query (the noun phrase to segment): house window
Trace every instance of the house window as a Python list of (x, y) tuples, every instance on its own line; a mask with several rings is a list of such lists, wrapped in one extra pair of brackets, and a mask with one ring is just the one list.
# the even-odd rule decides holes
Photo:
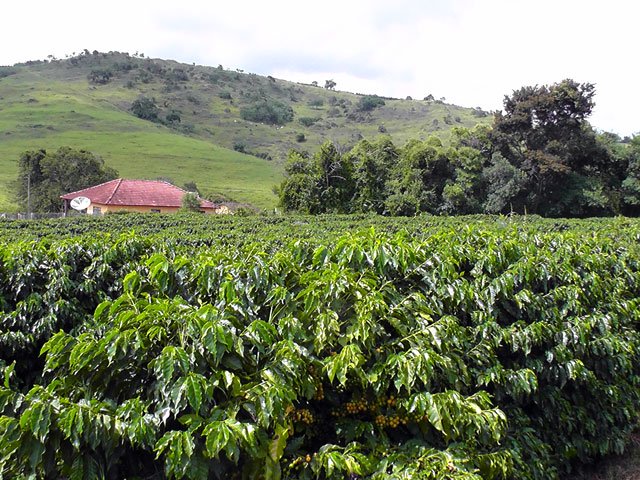
[(161, 213), (161, 210), (159, 209), (150, 209), (150, 212), (153, 213)]
[(99, 215), (103, 212), (101, 212), (101, 207), (96, 207), (94, 206), (92, 211), (93, 215)]

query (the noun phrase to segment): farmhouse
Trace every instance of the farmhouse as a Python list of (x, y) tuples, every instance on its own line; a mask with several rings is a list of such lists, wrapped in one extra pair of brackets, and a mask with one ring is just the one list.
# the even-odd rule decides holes
[[(120, 211), (162, 213), (175, 213), (181, 208), (183, 197), (187, 192), (176, 186), (164, 181), (124, 179), (120, 178), (81, 190), (62, 195), (65, 213), (69, 210), (72, 200), (78, 197), (84, 197), (89, 199), (90, 203), (86, 210), (88, 214), (98, 215), (110, 212)], [(200, 198), (200, 211), (206, 213), (229, 213), (228, 208)]]

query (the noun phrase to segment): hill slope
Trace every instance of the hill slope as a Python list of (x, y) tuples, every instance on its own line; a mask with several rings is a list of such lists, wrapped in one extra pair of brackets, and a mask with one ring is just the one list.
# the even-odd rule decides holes
[[(266, 208), (272, 207), (276, 200), (270, 188), (281, 179), (281, 163), (290, 148), (313, 151), (327, 139), (348, 147), (361, 138), (387, 133), (400, 145), (410, 138), (425, 138), (433, 133), (446, 138), (452, 125), (471, 126), (488, 119), (486, 112), (444, 104), (440, 101), (385, 99), (348, 93), (225, 69), (181, 64), (171, 61), (141, 58), (122, 53), (85, 53), (68, 59), (46, 62), (30, 62), (0, 69), (0, 211), (15, 210), (8, 187), (17, 174), (16, 161), (22, 151), (40, 148), (56, 148), (63, 145), (89, 150), (101, 156), (125, 178), (167, 178), (178, 184), (194, 180), (206, 195), (220, 195)], [(150, 100), (152, 121), (139, 118), (132, 113), (132, 104), (141, 99)], [(284, 113), (284, 119), (268, 115), (274, 112)]]

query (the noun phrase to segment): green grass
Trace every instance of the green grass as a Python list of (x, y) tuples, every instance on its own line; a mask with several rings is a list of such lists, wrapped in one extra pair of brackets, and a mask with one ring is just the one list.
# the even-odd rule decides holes
[[(314, 152), (324, 141), (333, 141), (345, 147), (353, 146), (360, 138), (373, 138), (385, 129), (396, 145), (403, 145), (408, 139), (424, 139), (434, 134), (446, 140), (453, 125), (470, 126), (491, 119), (474, 117), (472, 109), (419, 100), (384, 99), (387, 104), (368, 113), (357, 112), (358, 95), (210, 67), (191, 66), (169, 61), (142, 59), (114, 53), (84, 56), (55, 62), (16, 66), (16, 74), (0, 79), (0, 211), (11, 211), (19, 208), (11, 199), (9, 184), (16, 178), (18, 156), (26, 150), (64, 146), (87, 149), (104, 158), (107, 164), (116, 168), (122, 176), (140, 178), (169, 178), (178, 184), (194, 180), (205, 193), (220, 193), (240, 202), (247, 202), (262, 208), (272, 208), (277, 203), (271, 187), (281, 180), (283, 162), (289, 150), (295, 148)], [(244, 121), (240, 116), (240, 109), (258, 97), (265, 97), (289, 104), (295, 112), (294, 120), (282, 127)], [(182, 121), (176, 129), (137, 119), (130, 112), (131, 103), (141, 95), (154, 98), (163, 115), (172, 110), (179, 111)], [(107, 85), (91, 85), (86, 76), (95, 68), (113, 68), (114, 76)], [(243, 144), (249, 153), (271, 156), (272, 162), (250, 155), (242, 155), (232, 150), (235, 144)], [(171, 73), (176, 67), (187, 73), (189, 80), (171, 82)], [(301, 117), (320, 117), (316, 124), (306, 128), (297, 120)], [(323, 107), (315, 108), (308, 105), (314, 98), (323, 100)], [(131, 70), (114, 69), (114, 64), (130, 63)], [(306, 141), (298, 144), (296, 136), (303, 133)], [(232, 99), (220, 98), (222, 92), (230, 92)]]
[[(272, 208), (277, 200), (270, 188), (280, 180), (282, 170), (276, 164), (224, 148), (201, 139), (182, 135), (168, 128), (138, 119), (113, 104), (122, 98), (111, 94), (112, 103), (104, 98), (95, 98), (83, 92), (75, 84), (59, 85), (54, 82), (47, 84), (35, 76), (27, 75), (28, 82), (17, 76), (0, 81), (0, 96), (5, 100), (0, 115), (0, 185), (9, 185), (17, 176), (17, 160), (23, 151), (42, 148), (53, 149), (66, 145), (89, 150), (101, 156), (107, 164), (117, 169), (121, 176), (129, 178), (167, 178), (179, 185), (194, 180), (205, 194), (219, 193), (237, 201), (250, 203), (261, 208)], [(19, 207), (12, 202), (9, 188), (1, 188), (0, 193), (0, 211), (12, 211)]]

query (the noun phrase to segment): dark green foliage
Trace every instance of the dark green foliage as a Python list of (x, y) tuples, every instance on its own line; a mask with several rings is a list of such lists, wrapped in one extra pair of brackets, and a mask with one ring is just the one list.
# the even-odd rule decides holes
[(153, 79), (153, 76), (149, 71), (145, 70), (140, 70), (137, 75), (137, 80), (138, 80), (143, 83), (146, 84), (150, 83)]
[(627, 169), (625, 173), (625, 178), (622, 184), (622, 188), (623, 200), (626, 212), (636, 215), (640, 215), (640, 136), (634, 136), (628, 143), (622, 153), (627, 163)]
[[(452, 160), (455, 151), (444, 148), (438, 139), (432, 138), (425, 142), (411, 141), (402, 149), (396, 148), (388, 137), (381, 137), (374, 142), (360, 141), (347, 155), (340, 155), (333, 144), (325, 143), (306, 169), (298, 169), (299, 159), (295, 154), (291, 163), (297, 167), (293, 170), (289, 167), (285, 168), (286, 178), (279, 188), (280, 203), (283, 208), (308, 213), (329, 213), (366, 212), (387, 213), (393, 215), (413, 215), (420, 212), (438, 213), (442, 210), (444, 186), (454, 178), (455, 172)], [(295, 195), (296, 199), (289, 199), (287, 195)]]
[(181, 212), (186, 213), (191, 213), (200, 211), (201, 200), (195, 192), (189, 191), (183, 195), (182, 199)]
[(485, 210), (489, 213), (498, 213), (502, 212), (513, 211), (512, 199), (521, 197), (526, 187), (526, 182), (524, 173), (510, 163), (499, 153), (495, 153), (492, 157), (489, 165), (482, 173), (483, 179), (488, 186), (488, 193), (485, 202)]
[(112, 65), (112, 69), (118, 71), (124, 72), (128, 72), (136, 68), (138, 68), (138, 64), (136, 61), (132, 61), (128, 60), (130, 61), (114, 62)]
[(193, 192), (199, 195), (201, 193), (195, 181), (190, 181), (186, 183), (185, 183), (183, 187), (183, 189), (187, 191), (188, 192)]
[[(453, 179), (454, 171), (449, 152), (445, 149), (439, 139), (433, 137), (426, 142), (411, 141), (404, 148), (401, 156), (394, 169), (395, 173), (390, 183), (390, 190), (395, 194), (399, 194), (407, 198), (417, 206), (417, 212), (423, 211), (431, 213), (438, 213), (443, 203), (443, 190), (446, 184)], [(392, 215), (400, 212), (389, 211)]]
[[(290, 173), (287, 180), (279, 187), (278, 192), (281, 201), (280, 205), (287, 211), (294, 211), (302, 213), (319, 213), (323, 211), (317, 194), (317, 184), (312, 176), (305, 174)], [(288, 161), (291, 162), (291, 155)]]
[(170, 124), (179, 124), (181, 121), (180, 111), (172, 110), (165, 115), (165, 123)]
[(90, 72), (88, 76), (88, 80), (92, 83), (101, 85), (109, 83), (114, 73), (109, 69), (95, 69)]
[(293, 210), (305, 213), (347, 213), (351, 211), (351, 199), (354, 193), (353, 170), (353, 164), (350, 158), (340, 154), (331, 142), (326, 142), (311, 159), (294, 151), (290, 152), (285, 169), (288, 178), (278, 188), (278, 192), (281, 206), (289, 211)]
[(240, 109), (241, 117), (245, 120), (253, 122), (275, 125), (283, 125), (293, 120), (293, 109), (288, 105), (276, 100), (268, 99), (260, 99)]
[(365, 112), (371, 111), (381, 106), (385, 106), (385, 100), (375, 95), (366, 95), (361, 97), (360, 97), (358, 101), (356, 106), (358, 110)]
[(175, 82), (185, 82), (189, 80), (189, 76), (187, 72), (184, 71), (184, 69), (175, 67), (177, 68), (173, 68), (166, 73), (165, 76), (167, 80)]
[[(452, 128), (452, 137), (447, 147), (434, 136), (423, 141), (411, 140), (401, 148), (393, 147), (397, 152), (395, 162), (378, 173), (370, 161), (358, 166), (352, 163), (362, 152), (357, 144), (345, 158), (350, 170), (361, 168), (361, 176), (345, 176), (340, 191), (353, 193), (353, 197), (342, 196), (340, 210), (320, 208), (319, 212), (333, 211), (362, 212), (374, 211), (391, 215), (413, 215), (423, 212), (439, 214), (500, 213), (534, 213), (552, 217), (609, 215), (618, 213), (639, 214), (640, 196), (640, 149), (635, 138), (623, 146), (619, 138), (610, 134), (597, 134), (585, 120), (593, 106), (594, 87), (567, 80), (551, 86), (525, 87), (505, 98), (505, 112), (496, 115), (494, 126), (479, 125), (471, 129), (456, 126)], [(296, 185), (317, 185), (291, 203), (284, 199), (288, 192), (301, 192), (300, 188), (286, 189), (287, 178), (279, 190), (281, 205), (298, 205), (304, 213), (316, 211), (310, 205), (324, 205), (326, 197), (333, 197), (332, 193), (315, 180), (317, 173), (310, 170), (299, 175), (310, 175), (310, 179), (295, 178)], [(381, 97), (362, 96), (355, 110), (346, 115), (351, 121), (366, 122), (365, 112), (385, 103)], [(363, 176), (376, 179), (375, 201), (370, 201), (372, 180), (363, 181)], [(460, 118), (447, 113), (443, 118), (446, 124), (459, 123)]]
[[(255, 228), (283, 221), (281, 233), (290, 236), (304, 217), (288, 222), (281, 219), (201, 219), (207, 233), (225, 225), (253, 232), (255, 242), (229, 245), (222, 235), (210, 245), (189, 243), (187, 230), (201, 222), (196, 218), (132, 217), (135, 222), (179, 227), (172, 235), (161, 229), (154, 240), (130, 234), (115, 239), (94, 234), (64, 241), (0, 245), (0, 296), (1, 300), (0, 471), (5, 478), (212, 478), (319, 479), (370, 478), (554, 480), (578, 464), (622, 449), (638, 419), (640, 405), (639, 250), (640, 225), (634, 221), (565, 222), (482, 219), (470, 227), (471, 220), (379, 220), (379, 230), (340, 236), (336, 230), (327, 237), (281, 244), (282, 235)], [(311, 230), (332, 221), (341, 232), (362, 226), (365, 219), (317, 217)], [(113, 218), (73, 220), (103, 231)], [(405, 226), (408, 230), (393, 236), (381, 231)]]
[(0, 79), (14, 74), (18, 71), (15, 68), (7, 66), (0, 66)]
[(132, 103), (131, 108), (132, 113), (137, 117), (142, 119), (151, 121), (156, 122), (160, 120), (158, 116), (160, 111), (156, 104), (154, 99), (142, 96)]
[(387, 195), (387, 182), (392, 170), (398, 159), (399, 155), (398, 150), (388, 137), (379, 137), (375, 142), (360, 141), (349, 153), (349, 158), (353, 165), (354, 195), (351, 201), (351, 207), (352, 211), (384, 213), (385, 209), (385, 199)]
[(118, 174), (114, 169), (105, 166), (103, 160), (90, 152), (82, 150), (76, 150), (69, 147), (62, 147), (53, 153), (45, 150), (23, 152), (19, 160), (19, 171), (17, 183), (17, 195), (19, 202), (34, 212), (54, 212), (61, 211), (62, 205), (61, 195), (105, 182), (117, 178)]
[(505, 114), (497, 114), (492, 135), (496, 147), (505, 158), (523, 174), (524, 188), (521, 195), (508, 199), (515, 210), (521, 212), (525, 210), (554, 216), (565, 215), (589, 215), (611, 213), (614, 207), (609, 200), (609, 190), (619, 184), (620, 179), (613, 178), (615, 167), (609, 154), (585, 120), (590, 114), (594, 105), (593, 99), (595, 92), (594, 86), (588, 83), (579, 84), (570, 79), (551, 86), (533, 87), (523, 87), (504, 99)]
[(322, 119), (319, 117), (301, 117), (297, 120), (306, 127), (310, 127)]
[(321, 98), (314, 98), (310, 100), (309, 99), (308, 105), (312, 107), (317, 108), (322, 107), (324, 104), (324, 100)]
[(483, 118), (481, 117), (486, 117), (488, 114), (488, 112), (484, 110), (480, 107), (477, 107), (472, 110), (472, 114), (476, 117)]

